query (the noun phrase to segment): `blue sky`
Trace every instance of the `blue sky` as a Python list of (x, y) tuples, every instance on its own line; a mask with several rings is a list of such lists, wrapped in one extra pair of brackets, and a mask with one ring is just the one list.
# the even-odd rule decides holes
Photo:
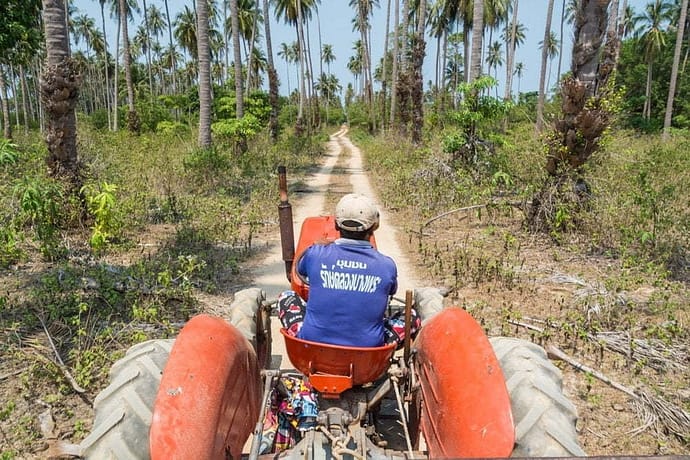
[[(331, 65), (331, 72), (337, 76), (343, 88), (355, 81), (353, 76), (346, 67), (350, 56), (354, 54), (352, 48), (354, 41), (358, 39), (358, 34), (352, 30), (352, 20), (354, 13), (346, 0), (323, 0), (318, 8), (318, 24), (315, 15), (309, 27), (311, 46), (313, 53), (314, 71), (318, 73), (318, 46), (319, 40), (318, 25), (321, 31), (321, 44), (332, 44), (336, 59)], [(520, 85), (521, 92), (538, 90), (541, 53), (539, 43), (543, 38), (548, 0), (520, 0), (517, 19), (527, 27), (525, 43), (517, 49), (516, 62), (523, 62), (525, 69)], [(276, 21), (272, 15), (271, 26), (274, 58), (281, 82), (280, 92), (285, 95), (288, 91), (288, 73), (289, 71), (290, 88), (294, 90), (296, 81), (295, 66), (288, 69), (283, 60), (277, 57), (278, 48), (281, 42), (290, 43), (297, 39), (294, 29)], [(379, 0), (380, 7), (374, 9), (372, 21), (372, 59), (377, 64), (382, 57), (385, 30), (386, 8), (387, 0)], [(425, 60), (424, 73), (425, 88), (428, 81), (435, 79), (435, 70), (436, 43), (434, 39), (427, 39), (427, 55)], [(73, 0), (73, 4), (83, 13), (93, 16), (100, 30), (100, 9), (98, 0)], [(572, 45), (572, 28), (566, 24), (564, 31), (564, 42), (562, 62), (562, 73), (570, 68), (570, 52)], [(559, 30), (562, 0), (555, 0), (552, 29), (558, 36)], [(168, 0), (173, 18), (185, 5), (192, 6), (192, 1)], [(107, 31), (112, 52), (114, 52), (115, 21), (106, 17)], [(633, 6), (637, 12), (641, 11), (648, 0), (629, 0), (629, 4)], [(505, 78), (505, 69), (499, 69), (499, 94), (503, 95), (503, 82)], [(147, 6), (155, 5), (164, 11), (164, 0), (147, 0)], [(555, 83), (558, 57), (552, 63), (551, 84)], [(133, 34), (134, 27), (130, 26), (130, 33)], [(514, 92), (518, 88), (514, 80)]]

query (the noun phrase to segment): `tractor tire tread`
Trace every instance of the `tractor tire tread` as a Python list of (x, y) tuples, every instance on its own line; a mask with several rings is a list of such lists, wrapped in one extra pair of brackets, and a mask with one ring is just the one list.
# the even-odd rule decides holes
[(581, 456), (585, 455), (578, 441), (576, 428), (577, 414), (576, 408), (563, 392), (562, 383), (562, 375), (559, 369), (550, 362), (543, 348), (529, 341), (507, 337), (495, 337), (490, 340), (503, 371), (511, 401), (511, 406), (515, 427), (516, 442), (512, 457)]
[(129, 349), (124, 357), (112, 365), (110, 372), (110, 384), (97, 395), (94, 401), (95, 416), (91, 433), (80, 443), (85, 459), (119, 459), (141, 460), (149, 458), (149, 449), (148, 434), (151, 422), (152, 412), (162, 373), (175, 339), (159, 339), (136, 344)]

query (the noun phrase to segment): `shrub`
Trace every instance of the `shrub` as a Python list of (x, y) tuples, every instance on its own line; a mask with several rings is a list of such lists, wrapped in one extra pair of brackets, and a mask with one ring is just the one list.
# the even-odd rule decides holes
[(166, 135), (181, 135), (188, 134), (189, 130), (188, 126), (178, 122), (170, 121), (165, 121), (158, 122), (156, 128), (156, 132)]

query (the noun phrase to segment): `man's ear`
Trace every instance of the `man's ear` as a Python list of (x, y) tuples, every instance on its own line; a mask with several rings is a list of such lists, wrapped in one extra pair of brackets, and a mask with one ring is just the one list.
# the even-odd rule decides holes
[(379, 227), (379, 222), (377, 222), (370, 228), (370, 232), (373, 234), (374, 230), (375, 232)]

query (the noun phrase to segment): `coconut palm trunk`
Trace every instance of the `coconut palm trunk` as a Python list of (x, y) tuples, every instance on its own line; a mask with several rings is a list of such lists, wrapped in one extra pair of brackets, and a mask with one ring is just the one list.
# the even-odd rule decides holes
[(299, 96), (298, 114), (296, 122), (296, 134), (301, 135), (304, 128), (304, 111), (306, 95), (305, 80), (305, 56), (306, 52), (305, 48), (303, 28), (303, 17), (301, 0), (296, 0), (297, 10), (297, 25), (296, 23), (298, 42), (298, 52), (300, 89)]
[(6, 79), (5, 76), (3, 66), (0, 66), (0, 87), (2, 103), (3, 125), (3, 134), (6, 139), (12, 139), (12, 131), (10, 117), (10, 112), (7, 93)]
[(165, 0), (166, 19), (167, 21), (169, 40), (170, 63), (170, 67), (172, 82), (172, 92), (175, 93), (177, 92), (176, 76), (176, 64), (174, 48), (173, 41), (172, 28), (169, 11), (168, 0)]
[[(118, 111), (119, 105), (119, 71), (120, 73), (119, 64), (120, 41), (121, 33), (121, 23), (118, 19), (117, 23), (117, 27), (115, 49), (114, 76), (114, 84), (112, 100), (113, 118), (113, 130), (116, 131), (119, 129), (119, 115)], [(119, 10), (119, 2), (118, 4), (118, 12)]]
[(389, 125), (392, 127), (395, 121), (397, 106), (397, 93), (399, 66), (400, 59), (399, 56), (399, 43), (400, 39), (399, 35), (400, 25), (399, 17), (400, 9), (400, 0), (394, 0), (395, 2), (394, 22), (393, 55), (391, 85), (391, 98), (389, 120)]
[(266, 51), (268, 67), (269, 93), (269, 102), (271, 107), (271, 111), (269, 119), (269, 128), (272, 140), (277, 141), (279, 132), (278, 113), (278, 78), (274, 64), (272, 48), (272, 40), (270, 27), (269, 6), (269, 0), (263, 0), (263, 6), (264, 24), (266, 40)]
[(688, 0), (682, 0), (679, 21), (677, 28), (676, 41), (673, 60), (671, 77), (670, 81), (665, 113), (663, 133), (663, 139), (667, 141), (671, 125), (676, 86), (677, 82), (678, 72), (685, 25), (687, 14)]
[(105, 0), (99, 0), (102, 23), (102, 29), (104, 44), (104, 62), (105, 84), (105, 97), (107, 117), (108, 127), (109, 130), (114, 129), (112, 128), (111, 111), (110, 82), (108, 52), (108, 46), (106, 30), (105, 14), (104, 12)]
[(391, 0), (387, 0), (385, 33), (384, 38), (384, 51), (382, 65), (382, 76), (381, 80), (382, 84), (381, 91), (381, 121), (381, 127), (385, 132), (386, 126), (386, 109), (387, 87), (388, 79), (387, 81), (388, 51), (388, 45), (390, 25), (390, 18)]
[(147, 70), (149, 83), (149, 87), (150, 95), (153, 96), (154, 94), (154, 90), (152, 73), (151, 56), (151, 42), (150, 38), (151, 34), (149, 23), (148, 15), (148, 11), (147, 7), (146, 0), (142, 0), (143, 13), (144, 17), (144, 22), (146, 33), (146, 50)]
[[(199, 95), (200, 110), (199, 115), (199, 122), (198, 145), (201, 148), (210, 148), (212, 143), (211, 132), (211, 92), (210, 61), (208, 5), (206, 0), (196, 0), (197, 20), (197, 41), (198, 63)], [(233, 1), (236, 6), (236, 0)], [(235, 78), (239, 78), (236, 74)]]
[(517, 17), (518, 13), (518, 6), (519, 2), (518, 0), (514, 0), (512, 15), (512, 19), (507, 51), (506, 74), (506, 85), (504, 95), (504, 100), (512, 100), (512, 81), (514, 64), (514, 60), (516, 48)]
[(575, 20), (572, 66), (572, 74), (561, 82), (561, 105), (562, 115), (556, 120), (553, 133), (548, 137), (546, 169), (549, 175), (542, 188), (533, 198), (527, 219), (530, 230), (539, 232), (563, 231), (563, 225), (557, 217), (558, 209), (576, 209), (586, 202), (589, 196), (583, 165), (599, 150), (602, 133), (610, 127), (613, 114), (605, 108), (604, 98), (610, 97), (609, 78), (614, 67), (608, 64), (614, 60), (615, 47), (603, 46), (606, 32), (609, 0), (579, 0)]
[(78, 99), (78, 77), (70, 56), (66, 20), (65, 3), (61, 0), (43, 0), (43, 17), (46, 51), (46, 60), (41, 78), (41, 100), (47, 116), (45, 139), (49, 152), (47, 163), (52, 176), (65, 177), (77, 186), (79, 182), (79, 170), (76, 143), (76, 118), (74, 109)]
[(125, 77), (127, 89), (127, 100), (128, 106), (127, 123), (127, 127), (130, 132), (138, 133), (140, 129), (140, 124), (137, 112), (135, 106), (135, 96), (132, 72), (132, 63), (128, 32), (128, 9), (127, 0), (119, 0), (120, 22), (123, 44), (123, 64), (125, 71)]
[(484, 27), (483, 26), (484, 4), (483, 0), (474, 0), (472, 23), (472, 34), (471, 57), (469, 80), (470, 83), (480, 77), (482, 65), (481, 59), (482, 53), (482, 40)]
[(425, 55), (425, 41), (424, 36), (426, 20), (426, 0), (421, 0), (418, 12), (416, 32), (412, 51), (413, 69), (412, 102), (413, 107), (412, 114), (412, 141), (416, 144), (420, 144), (422, 140), (422, 129), (424, 124), (423, 103), (424, 94), (422, 69)]
[(19, 74), (21, 90), (22, 103), (22, 107), (24, 114), (24, 124), (25, 132), (29, 132), (29, 121), (32, 116), (29, 105), (28, 86), (26, 82), (25, 66), (21, 64), (19, 66)]
[(546, 82), (546, 75), (548, 55), (549, 55), (548, 47), (551, 31), (551, 22), (553, 10), (554, 0), (549, 0), (547, 11), (546, 23), (545, 27), (544, 38), (542, 45), (541, 66), (537, 107), (536, 126), (536, 132), (541, 133), (544, 122), (543, 116), (545, 100), (546, 90), (545, 86)]
[(230, 6), (231, 24), (233, 44), (234, 60), (234, 69), (236, 108), (236, 116), (238, 119), (243, 117), (244, 114), (243, 83), (240, 36), (239, 25), (239, 15), (238, 0), (230, 0)]

